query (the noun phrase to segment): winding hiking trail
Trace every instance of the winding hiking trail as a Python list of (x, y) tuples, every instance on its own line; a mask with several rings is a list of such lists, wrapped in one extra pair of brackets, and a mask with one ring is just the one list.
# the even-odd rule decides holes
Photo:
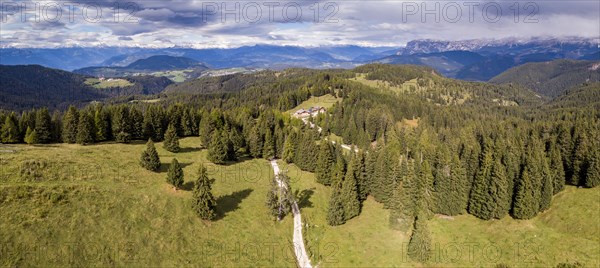
[[(293, 242), (294, 246), (294, 251), (296, 256), (297, 262), (299, 267), (304, 268), (312, 268), (308, 255), (306, 251), (303, 239), (302, 230), (302, 223), (300, 211), (299, 207), (294, 199), (292, 205), (292, 209), (294, 224)], [(279, 187), (286, 187), (279, 179), (280, 170), (276, 160), (271, 160), (270, 162), (277, 180)]]

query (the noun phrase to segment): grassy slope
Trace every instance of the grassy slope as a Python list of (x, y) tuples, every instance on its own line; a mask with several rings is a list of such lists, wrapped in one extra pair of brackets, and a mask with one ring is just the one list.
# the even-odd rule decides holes
[[(36, 264), (90, 266), (294, 266), (293, 255), (288, 246), (292, 235), (291, 217), (286, 217), (282, 223), (276, 223), (267, 218), (264, 203), (272, 170), (266, 160), (250, 160), (224, 167), (209, 166), (209, 174), (216, 179), (214, 191), (222, 218), (212, 223), (201, 222), (188, 208), (192, 192), (185, 190), (176, 192), (164, 182), (168, 165), (164, 164), (160, 173), (150, 173), (138, 167), (137, 158), (144, 147), (142, 143), (130, 145), (106, 144), (82, 147), (77, 145), (56, 145), (37, 147), (18, 145), (0, 150), (1, 175), (0, 186), (0, 253), (0, 265), (30, 266)], [(282, 163), (281, 167), (291, 176), (293, 190), (299, 190), (305, 237), (312, 262), (323, 267), (369, 266), (435, 266), (450, 267), (481, 266), (490, 267), (503, 262), (514, 267), (547, 267), (562, 262), (583, 262), (589, 267), (598, 267), (599, 261), (600, 189), (577, 189), (570, 187), (555, 197), (551, 209), (533, 220), (519, 221), (507, 217), (497, 221), (482, 221), (468, 215), (448, 219), (436, 217), (429, 222), (435, 246), (433, 260), (425, 265), (411, 262), (403, 252), (409, 240), (408, 234), (388, 229), (388, 211), (372, 199), (366, 201), (361, 215), (338, 227), (331, 227), (326, 224), (326, 218), (330, 189), (315, 182), (313, 174)], [(183, 152), (175, 155), (185, 167), (186, 181), (185, 188), (189, 189), (199, 163), (207, 163), (204, 152), (194, 148), (199, 142), (198, 138), (182, 139)], [(55, 175), (37, 182), (26, 182), (19, 179), (19, 163), (33, 159), (41, 159), (49, 165), (45, 173)], [(163, 163), (169, 163), (174, 154), (164, 151), (159, 143), (157, 147)], [(273, 246), (285, 247), (272, 253)], [(12, 149), (18, 153), (6, 153)]]
[(123, 79), (113, 79), (110, 81), (107, 80), (103, 81), (98, 80), (100, 79), (94, 78), (88, 78), (85, 82), (85, 84), (93, 86), (95, 88), (100, 89), (113, 88), (122, 87), (126, 87), (134, 85), (134, 84), (127, 80)]
[(303, 102), (299, 105), (292, 109), (286, 112), (291, 113), (293, 113), (300, 109), (306, 109), (319, 106), (328, 109), (332, 107), (334, 103), (339, 102), (337, 101), (341, 102), (342, 98), (337, 98), (330, 94), (326, 94), (326, 95), (315, 97), (314, 96), (307, 100)]
[[(264, 203), (272, 170), (266, 160), (251, 160), (224, 167), (208, 166), (209, 175), (216, 179), (213, 192), (218, 202), (221, 219), (210, 223), (201, 222), (190, 209), (191, 190), (175, 191), (165, 183), (167, 165), (163, 164), (160, 174), (142, 170), (137, 163), (140, 152), (145, 148), (144, 144), (126, 145), (104, 144), (84, 147), (76, 145), (54, 145), (41, 147), (15, 146), (16, 154), (1, 153), (3, 171), (0, 186), (0, 242), (2, 252), (0, 266), (29, 266), (42, 264), (60, 266), (190, 266), (295, 266), (293, 255), (289, 249), (293, 225), (290, 218), (280, 223), (273, 222), (267, 215)], [(200, 162), (205, 162), (205, 152), (193, 148), (200, 143), (198, 138), (182, 139), (182, 146), (187, 151), (175, 155), (185, 167), (185, 188), (190, 189)], [(44, 159), (50, 166), (46, 172), (58, 176), (37, 182), (21, 182), (18, 178), (19, 163), (29, 159)], [(163, 150), (161, 144), (156, 144), (163, 163), (169, 163), (174, 155)], [(272, 250), (275, 245), (284, 249)]]

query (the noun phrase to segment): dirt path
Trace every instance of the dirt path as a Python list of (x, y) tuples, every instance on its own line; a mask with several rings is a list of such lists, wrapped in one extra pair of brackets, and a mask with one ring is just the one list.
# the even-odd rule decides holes
[[(312, 268), (309, 258), (306, 251), (303, 239), (302, 230), (302, 223), (300, 210), (295, 199), (292, 205), (292, 209), (294, 224), (294, 228), (293, 239), (294, 249), (298, 265), (302, 268)], [(278, 176), (280, 170), (276, 160), (272, 160), (270, 163), (273, 168), (279, 187), (285, 187), (279, 179)]]

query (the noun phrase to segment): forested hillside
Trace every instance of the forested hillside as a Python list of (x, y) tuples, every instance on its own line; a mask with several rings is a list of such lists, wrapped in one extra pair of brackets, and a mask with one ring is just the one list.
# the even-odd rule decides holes
[(561, 95), (571, 88), (586, 83), (600, 82), (600, 61), (588, 61), (564, 60), (534, 63), (529, 63), (516, 67), (510, 69), (491, 79), (490, 82), (498, 84), (507, 83), (519, 84), (545, 96), (556, 97)]
[(7, 109), (17, 109), (46, 106), (51, 109), (61, 108), (65, 108), (70, 104), (83, 103), (102, 98), (102, 94), (89, 87), (84, 84), (86, 77), (81, 75), (59, 70), (46, 68), (38, 65), (8, 66), (0, 65), (0, 107)]
[[(135, 76), (122, 79), (129, 81), (128, 86), (109, 86), (96, 87), (89, 81), (95, 78), (55, 69), (51, 69), (36, 65), (12, 66), (0, 65), (0, 108), (10, 110), (24, 110), (34, 108), (45, 107), (50, 109), (65, 110), (69, 105), (82, 106), (94, 101), (101, 101), (112, 97), (140, 95), (149, 95), (161, 93), (165, 88), (173, 83), (169, 78), (150, 76)], [(95, 83), (101, 83), (97, 78)]]

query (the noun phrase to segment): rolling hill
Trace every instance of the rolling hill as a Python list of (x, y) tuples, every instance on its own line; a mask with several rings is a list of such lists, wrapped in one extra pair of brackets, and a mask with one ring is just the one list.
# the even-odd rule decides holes
[(140, 59), (124, 67), (89, 67), (73, 71), (76, 73), (99, 77), (101, 76), (108, 77), (115, 77), (132, 76), (142, 74), (151, 74), (157, 72), (183, 70), (193, 70), (199, 72), (209, 68), (204, 64), (192, 59), (184, 57), (177, 57), (165, 55), (158, 55), (156, 56), (152, 56), (144, 59)]
[(519, 84), (528, 88), (538, 93), (551, 97), (555, 97), (561, 95), (567, 90), (575, 86), (588, 82), (596, 82), (600, 81), (600, 62), (569, 60), (557, 60), (553, 61), (536, 63), (529, 63), (512, 68), (495, 77), (490, 80), (491, 83), (499, 84), (508, 83)]
[(103, 94), (99, 92), (91, 87), (84, 84), (86, 77), (82, 75), (72, 73), (60, 70), (47, 68), (37, 65), (9, 66), (0, 65), (0, 108), (7, 109), (16, 109), (45, 106), (51, 108), (55, 108), (64, 107), (70, 104), (82, 103), (103, 98)]
[(126, 86), (109, 86), (93, 87), (89, 76), (69, 72), (36, 65), (24, 65), (10, 66), (0, 65), (0, 109), (16, 110), (43, 107), (63, 109), (72, 104), (79, 105), (94, 101), (100, 101), (107, 98), (128, 95), (144, 95), (160, 93), (173, 82), (164, 77), (140, 76), (124, 78)]

